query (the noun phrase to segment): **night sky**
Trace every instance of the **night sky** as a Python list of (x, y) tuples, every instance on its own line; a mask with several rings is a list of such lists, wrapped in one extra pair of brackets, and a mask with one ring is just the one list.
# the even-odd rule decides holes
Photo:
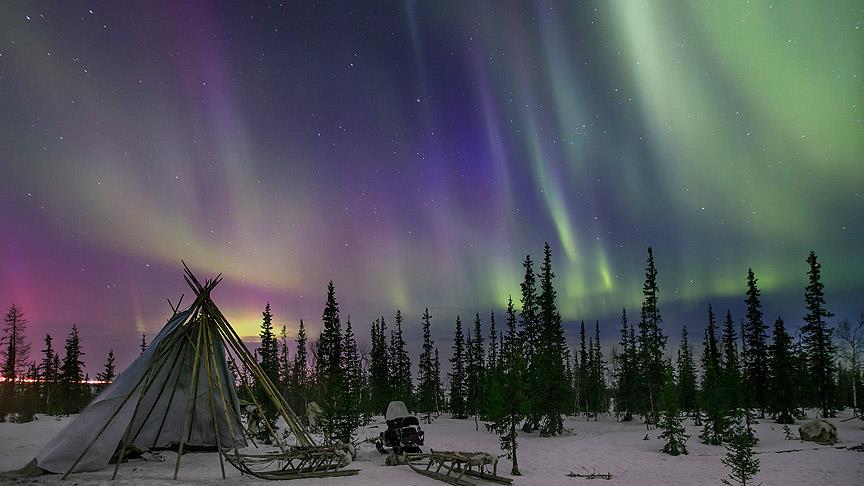
[(403, 309), (409, 336), (416, 338), (423, 306), (433, 313), (433, 334), (446, 356), (455, 316), (502, 309), (509, 294), (518, 295), (525, 253), (541, 259), (544, 240), (552, 245), (560, 308), (571, 336), (580, 319), (601, 319), (604, 339), (613, 340), (621, 307), (638, 315), (647, 246), (655, 247), (665, 326), (673, 344), (683, 323), (701, 340), (706, 302), (741, 317), (746, 270), (752, 266), (763, 290), (766, 318), (780, 314), (794, 327), (802, 318), (807, 252), (814, 249), (822, 259), (829, 310), (856, 320), (864, 305), (864, 229), (864, 6), (860, 1), (528, 2), (435, 1), (364, 4), (360, 2), (2, 2), (0, 17), (0, 307), (16, 302), (25, 310), (35, 354), (46, 331), (63, 340), (73, 323), (79, 324), (91, 376), (112, 347), (121, 366), (132, 360), (141, 333), (155, 334), (171, 312), (166, 301), (185, 293), (180, 258), (203, 278), (223, 271), (225, 279), (213, 296), (243, 336), (256, 335), (264, 302), (271, 301), (278, 324), (293, 330), (302, 316), (316, 337), (328, 279), (334, 279), (341, 308), (365, 339), (371, 319)]

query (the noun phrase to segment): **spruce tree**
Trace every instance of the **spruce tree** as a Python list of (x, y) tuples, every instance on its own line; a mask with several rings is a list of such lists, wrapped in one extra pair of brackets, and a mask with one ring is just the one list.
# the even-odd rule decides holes
[[(295, 353), (291, 367), (290, 380), (290, 386), (292, 398), (291, 403), (293, 410), (306, 410), (306, 400), (309, 390), (309, 382), (307, 356), (307, 340), (304, 323), (303, 319), (300, 319), (297, 336), (295, 344)], [(306, 418), (306, 413), (300, 413), (301, 420)]]
[(363, 381), (359, 355), (356, 341), (349, 315), (346, 322), (341, 349), (342, 353), (340, 364), (344, 378), (344, 396), (339, 420), (335, 426), (336, 437), (344, 443), (350, 444), (354, 433), (361, 423), (362, 415), (361, 405), (363, 389)]
[(370, 389), (372, 412), (376, 414), (384, 414), (389, 403), (391, 395), (389, 355), (386, 342), (386, 323), (383, 317), (373, 322), (371, 329), (371, 345), (370, 358), (369, 385)]
[(821, 265), (818, 261), (815, 253), (811, 251), (807, 260), (809, 267), (808, 276), (809, 282), (805, 290), (805, 304), (807, 312), (804, 318), (805, 323), (801, 328), (803, 345), (806, 357), (808, 373), (816, 392), (815, 403), (820, 409), (823, 417), (833, 417), (835, 409), (834, 396), (836, 365), (836, 349), (832, 339), (832, 330), (825, 319), (835, 315), (826, 309), (824, 294), (824, 285), (821, 281)]
[(466, 410), (469, 415), (474, 415), (476, 424), (476, 418), (482, 413), (481, 406), (483, 402), (484, 389), (484, 357), (482, 331), (482, 325), (479, 316), (476, 312), (473, 329), (473, 334), (468, 339), (467, 350), (466, 375)]
[(259, 335), (260, 339), (260, 345), (257, 350), (260, 361), (260, 367), (264, 373), (269, 379), (274, 384), (279, 382), (279, 363), (278, 342), (273, 330), (271, 307), (268, 301), (262, 314), (262, 323)]
[(339, 308), (335, 298), (335, 290), (332, 280), (328, 285), (327, 296), (322, 318), (322, 329), (317, 346), (317, 356), (315, 370), (315, 375), (318, 391), (318, 403), (322, 410), (323, 423), (322, 427), (326, 443), (332, 443), (341, 438), (337, 434), (341, 432), (339, 425), (343, 418), (345, 394), (345, 378), (341, 364), (342, 352), (342, 331), (339, 313)]
[(465, 367), (466, 355), (461, 320), (457, 315), (453, 344), (453, 351), (450, 359), (451, 371), (449, 374), (450, 380), (450, 410), (453, 418), (463, 418), (467, 417), (466, 413), (465, 394), (465, 384), (466, 378)]
[(683, 424), (681, 411), (679, 408), (680, 399), (674, 382), (671, 376), (671, 372), (667, 372), (664, 382), (664, 387), (662, 395), (662, 406), (663, 410), (661, 416), (658, 426), (663, 430), (659, 438), (666, 440), (662, 452), (674, 456), (688, 453), (686, 446), (686, 442), (689, 437)]
[(419, 366), (418, 370), (419, 376), (418, 403), (417, 410), (428, 414), (436, 410), (436, 399), (437, 385), (435, 381), (435, 370), (433, 360), (433, 355), (434, 343), (431, 338), (431, 316), (427, 307), (421, 319), (423, 336), (422, 349), (419, 359)]
[(796, 407), (794, 366), (791, 347), (792, 345), (791, 338), (785, 329), (783, 319), (778, 317), (774, 324), (773, 333), (773, 339), (769, 351), (769, 376), (770, 410), (778, 424), (793, 424)]
[(64, 414), (70, 414), (77, 413), (82, 407), (86, 398), (86, 391), (83, 384), (84, 378), (84, 363), (81, 358), (86, 354), (82, 350), (77, 325), (73, 325), (72, 330), (66, 340), (65, 345), (65, 356), (60, 367), (59, 371), (61, 406)]
[(742, 396), (740, 369), (737, 345), (737, 335), (732, 317), (731, 312), (727, 309), (722, 338), (723, 346), (722, 384), (725, 409), (728, 416), (736, 416), (741, 405), (741, 394)]
[[(260, 339), (260, 345), (257, 349), (257, 355), (260, 360), (260, 368), (272, 384), (279, 384), (278, 342), (273, 331), (271, 307), (268, 301), (262, 314), (262, 323), (259, 335)], [(263, 409), (261, 410), (262, 418), (268, 420), (272, 427), (275, 427), (277, 412), (276, 408), (272, 401), (268, 399), (267, 386), (260, 382), (260, 378), (256, 376), (254, 380), (254, 392)], [(271, 439), (266, 427), (262, 427), (260, 431), (259, 439), (268, 443)]]
[(486, 363), (487, 363), (487, 369), (491, 370), (496, 367), (497, 367), (499, 358), (498, 336), (498, 332), (496, 328), (496, 324), (494, 310), (490, 314), (489, 346)]
[(46, 334), (44, 340), (45, 348), (41, 350), (43, 354), (39, 367), (42, 388), (41, 392), (42, 402), (42, 408), (45, 413), (52, 414), (56, 412), (53, 406), (52, 400), (54, 397), (59, 377), (59, 358), (54, 350), (53, 343), (53, 339), (50, 334)]
[(518, 467), (517, 451), (518, 445), (518, 426), (525, 416), (525, 393), (523, 377), (526, 370), (525, 357), (521, 337), (517, 329), (517, 320), (511, 296), (508, 301), (507, 314), (507, 332), (500, 350), (500, 365), (502, 380), (501, 399), (501, 412), (494, 421), (492, 427), (499, 435), (502, 450), (506, 451), (506, 456), (512, 463), (511, 476), (521, 476)]
[(435, 347), (434, 362), (434, 368), (435, 398), (435, 412), (440, 413), (445, 399), (444, 394), (443, 382), (441, 378), (441, 369), (440, 365), (439, 352), (437, 347)]
[(145, 333), (142, 333), (141, 340), (139, 344), (139, 347), (140, 351), (139, 355), (143, 355), (143, 354), (146, 350), (148, 346)]
[(682, 334), (677, 359), (678, 390), (679, 406), (680, 410), (686, 413), (695, 413), (698, 409), (696, 391), (696, 372), (692, 354), (692, 350), (689, 344), (687, 328), (686, 325), (682, 327)]
[(500, 354), (498, 340), (498, 332), (496, 328), (495, 316), (494, 311), (490, 313), (489, 349), (486, 357), (485, 386), (484, 400), (482, 407), (484, 414), (487, 420), (494, 421), (501, 413), (501, 385)]
[(13, 303), (9, 308), (4, 317), (4, 325), (3, 332), (0, 336), (0, 356), (2, 356), (2, 368), (0, 368), (0, 375), (5, 378), (5, 393), (10, 403), (15, 400), (16, 385), (24, 379), (28, 367), (30, 351), (30, 344), (25, 341), (25, 337), (27, 320), (24, 316), (22, 309)]
[(541, 416), (539, 409), (541, 405), (537, 393), (539, 386), (539, 371), (537, 365), (536, 351), (540, 334), (540, 326), (537, 291), (533, 264), (530, 255), (526, 255), (523, 265), (525, 272), (523, 281), (520, 285), (521, 291), (520, 337), (525, 355), (526, 369), (523, 379), (525, 382), (527, 395), (525, 404), (527, 418), (523, 424), (523, 430), (527, 432), (534, 430), (539, 426)]
[(762, 417), (767, 407), (768, 373), (767, 328), (763, 321), (763, 314), (761, 309), (760, 292), (752, 269), (748, 269), (747, 281), (745, 327), (742, 338), (746, 344), (747, 351), (746, 358), (742, 364), (745, 389), (744, 403), (747, 408), (758, 408)]
[(658, 307), (659, 293), (657, 282), (657, 272), (654, 261), (653, 250), (649, 246), (643, 293), (643, 302), (640, 316), (638, 341), (641, 366), (645, 402), (641, 410), (647, 423), (656, 423), (658, 417), (660, 393), (663, 388), (664, 374), (664, 356), (666, 341), (661, 329), (662, 318)]
[(701, 404), (705, 414), (705, 419), (700, 437), (706, 444), (715, 445), (720, 445), (727, 432), (726, 408), (724, 400), (723, 371), (721, 353), (717, 340), (717, 329), (715, 316), (711, 304), (708, 305), (708, 323), (705, 331), (704, 346), (701, 360), (702, 374)]
[(287, 327), (282, 325), (277, 343), (278, 353), (278, 380), (277, 384), (281, 389), (283, 394), (287, 397), (291, 379), (291, 364), (289, 352), (288, 336)]
[(395, 317), (395, 331), (391, 333), (391, 339), (389, 352), (391, 360), (391, 370), (392, 388), (394, 400), (401, 400), (410, 406), (413, 402), (413, 384), (411, 374), (411, 361), (406, 349), (406, 344), (403, 335), (402, 325), (403, 317), (400, 310), (397, 309)]
[(589, 397), (593, 393), (589, 377), (589, 356), (588, 347), (586, 341), (585, 324), (583, 319), (580, 325), (580, 341), (579, 360), (576, 371), (577, 378), (579, 385), (578, 389), (580, 394), (579, 401), (579, 406), (581, 410), (585, 415), (587, 420), (589, 413)]
[(562, 414), (568, 402), (565, 373), (566, 343), (561, 318), (556, 305), (556, 293), (553, 282), (555, 275), (552, 270), (550, 245), (546, 243), (544, 247), (544, 257), (540, 279), (540, 294), (538, 300), (540, 323), (540, 335), (535, 352), (536, 364), (535, 371), (540, 373), (536, 382), (538, 386), (537, 390), (538, 406), (535, 410), (542, 415), (541, 435), (557, 435), (563, 431)]
[(115, 357), (112, 349), (110, 349), (102, 372), (97, 373), (96, 379), (101, 382), (99, 389), (103, 390), (109, 386), (114, 380), (116, 376), (115, 367)]
[(729, 486), (746, 486), (752, 483), (752, 479), (759, 473), (760, 463), (753, 450), (758, 442), (748, 421), (744, 423), (736, 425), (732, 431), (726, 454), (722, 461), (729, 469), (728, 479), (723, 477), (722, 482)]
[(807, 402), (808, 394), (812, 389), (811, 378), (807, 364), (807, 357), (804, 346), (802, 334), (799, 328), (798, 339), (793, 342), (792, 347), (792, 354), (791, 358), (793, 363), (792, 372), (794, 376), (796, 385), (793, 392), (797, 399), (795, 404), (800, 408), (796, 408), (795, 417), (802, 420), (806, 415), (805, 407), (810, 403)]
[(637, 369), (638, 361), (634, 327), (628, 323), (626, 308), (622, 312), (619, 345), (622, 351), (616, 356), (618, 370), (616, 378), (617, 382), (616, 398), (615, 402), (618, 413), (623, 414), (622, 421), (632, 421), (635, 399), (635, 385), (638, 378)]
[(600, 347), (599, 321), (595, 321), (595, 334), (592, 343), (592, 347), (590, 363), (590, 377), (592, 385), (592, 412), (596, 422), (599, 413), (606, 413), (608, 410), (608, 404), (606, 398), (605, 369), (606, 363)]

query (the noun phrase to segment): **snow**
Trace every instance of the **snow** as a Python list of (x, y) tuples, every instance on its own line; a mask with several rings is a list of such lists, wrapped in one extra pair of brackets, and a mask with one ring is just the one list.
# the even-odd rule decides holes
[[(534, 434), (520, 434), (518, 457), (522, 476), (515, 479), (514, 485), (529, 486), (598, 484), (607, 485), (717, 485), (727, 474), (721, 462), (725, 447), (703, 445), (698, 439), (699, 427), (687, 425), (689, 455), (673, 457), (661, 453), (662, 443), (658, 438), (659, 430), (646, 431), (645, 425), (636, 421), (629, 423), (615, 422), (613, 417), (602, 417), (598, 422), (575, 418), (564, 421), (569, 433), (559, 437), (542, 438)], [(830, 420), (838, 426), (839, 442), (833, 446), (784, 439), (783, 427), (763, 419), (755, 426), (760, 442), (757, 448), (762, 470), (755, 480), (765, 485), (800, 486), (817, 484), (821, 486), (862, 484), (864, 476), (864, 452), (837, 448), (853, 446), (864, 442), (864, 422), (857, 420), (841, 422), (848, 414)], [(358, 445), (358, 457), (350, 467), (362, 470), (355, 476), (291, 481), (291, 486), (322, 486), (345, 485), (368, 486), (395, 485), (440, 486), (444, 483), (418, 475), (405, 466), (384, 467), (384, 459), (370, 442)], [(25, 424), (0, 423), (0, 471), (18, 468), (26, 464), (70, 419), (39, 416), (37, 421)], [(163, 451), (164, 462), (134, 461), (122, 464), (116, 481), (110, 481), (112, 469), (73, 475), (74, 482), (60, 482), (59, 474), (17, 481), (21, 484), (178, 485), (172, 480), (175, 454)], [(422, 425), (426, 435), (425, 449), (499, 452), (497, 436), (486, 432), (482, 422), (476, 432), (474, 420), (455, 420), (442, 416), (432, 423)], [(227, 482), (222, 482), (217, 456), (213, 453), (184, 454), (179, 478), (181, 484), (262, 484), (261, 480), (244, 477), (226, 462)], [(566, 477), (569, 472), (585, 472), (582, 467), (601, 473), (611, 473), (613, 477), (610, 481)], [(374, 437), (384, 428), (382, 417), (360, 431), (358, 439)], [(499, 463), (499, 474), (510, 475), (510, 462), (503, 458)], [(478, 486), (494, 484), (473, 479)], [(790, 427), (796, 436), (799, 423)], [(795, 452), (775, 453), (800, 448)], [(0, 480), (0, 484), (7, 484), (11, 480)]]

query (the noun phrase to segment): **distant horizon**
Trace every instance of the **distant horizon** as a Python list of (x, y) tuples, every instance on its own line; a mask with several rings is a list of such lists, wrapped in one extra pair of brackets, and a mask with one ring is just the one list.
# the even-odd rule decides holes
[[(711, 303), (716, 314), (721, 315), (730, 309), (736, 322), (743, 318), (744, 294), (744, 278), (740, 295), (719, 297), (698, 302), (666, 301), (661, 267), (659, 267), (660, 310), (664, 320), (663, 329), (668, 339), (667, 352), (672, 357), (679, 343), (682, 325), (687, 325), (690, 343), (697, 355), (701, 353), (701, 346), (707, 319), (707, 304)], [(122, 370), (138, 357), (142, 332), (110, 340), (95, 339), (87, 325), (82, 323), (58, 324), (37, 323), (39, 329), (52, 329), (35, 336), (26, 308), (23, 308), (27, 323), (27, 338), (31, 344), (31, 361), (37, 361), (43, 342), (45, 332), (51, 333), (55, 349), (62, 351), (62, 345), (73, 324), (77, 324), (85, 354), (86, 372), (100, 371), (109, 349), (114, 349), (118, 371)], [(223, 282), (214, 291), (214, 300), (252, 351), (257, 346), (264, 307), (268, 302), (272, 307), (274, 329), (278, 336), (282, 326), (286, 327), (292, 354), (299, 319), (303, 319), (310, 343), (317, 340), (326, 292), (321, 294), (321, 308), (316, 315), (287, 319), (279, 313), (280, 303), (276, 300), (266, 300), (261, 304), (259, 314), (241, 322), (241, 329), (232, 318), (232, 310), (220, 305), (220, 296), (223, 292)], [(454, 322), (458, 314), (466, 326), (473, 323), (475, 313), (479, 313), (484, 329), (484, 338), (488, 338), (490, 312), (495, 312), (497, 329), (502, 330), (505, 323), (505, 308), (491, 308), (484, 311), (466, 309), (461, 313), (456, 313), (454, 308), (443, 306), (428, 306), (432, 317), (432, 336), (443, 356), (449, 355)], [(802, 275), (802, 286), (798, 292), (789, 291), (775, 295), (763, 289), (762, 299), (766, 325), (770, 326), (777, 317), (782, 317), (794, 338), (804, 314), (803, 290), (806, 276)], [(607, 351), (618, 344), (621, 312), (621, 308), (614, 313), (583, 319), (562, 319), (570, 348), (577, 346), (580, 323), (584, 320), (587, 334), (593, 336), (595, 321), (600, 323), (602, 345)], [(396, 307), (387, 312), (365, 316), (361, 321), (345, 307), (338, 283), (334, 282), (343, 326), (350, 315), (358, 343), (368, 344), (370, 322), (383, 316), (391, 330)], [(403, 327), (409, 349), (420, 349), (420, 317), (425, 306), (419, 309), (401, 309), (404, 318)], [(823, 271), (823, 280), (826, 284), (827, 307), (836, 314), (829, 321), (834, 327), (846, 318), (853, 322), (864, 317), (864, 308), (843, 312), (832, 306), (831, 277)], [(165, 318), (144, 330), (148, 344), (167, 322), (171, 314), (168, 300), (165, 300)], [(627, 308), (628, 320), (635, 325), (639, 319), (639, 304)], [(791, 310), (776, 312), (776, 307), (782, 303), (797, 310), (793, 316)], [(517, 282), (514, 286), (514, 307), (520, 308)], [(191, 292), (188, 288), (180, 308), (187, 308), (191, 303), (188, 296)], [(170, 299), (171, 305), (177, 306), (177, 297)]]

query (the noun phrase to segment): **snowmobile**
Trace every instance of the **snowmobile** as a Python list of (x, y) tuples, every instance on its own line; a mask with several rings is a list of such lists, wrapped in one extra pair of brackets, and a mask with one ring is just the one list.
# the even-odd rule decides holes
[(424, 433), (421, 429), (419, 419), (414, 415), (409, 413), (403, 401), (390, 401), (385, 416), (387, 429), (381, 433), (375, 444), (378, 451), (383, 454), (390, 453), (397, 455), (404, 453), (417, 453), (421, 452), (420, 446), (424, 445)]
[(407, 465), (417, 473), (456, 486), (477, 486), (467, 478), (474, 478), (510, 486), (512, 479), (497, 475), (498, 456), (482, 452), (440, 451), (432, 450), (428, 453), (423, 453), (420, 448), (424, 443), (424, 433), (421, 429), (419, 419), (414, 415), (410, 414), (403, 401), (391, 401), (385, 415), (387, 429), (381, 433), (375, 444), (380, 453), (389, 454), (385, 463), (389, 466)]

